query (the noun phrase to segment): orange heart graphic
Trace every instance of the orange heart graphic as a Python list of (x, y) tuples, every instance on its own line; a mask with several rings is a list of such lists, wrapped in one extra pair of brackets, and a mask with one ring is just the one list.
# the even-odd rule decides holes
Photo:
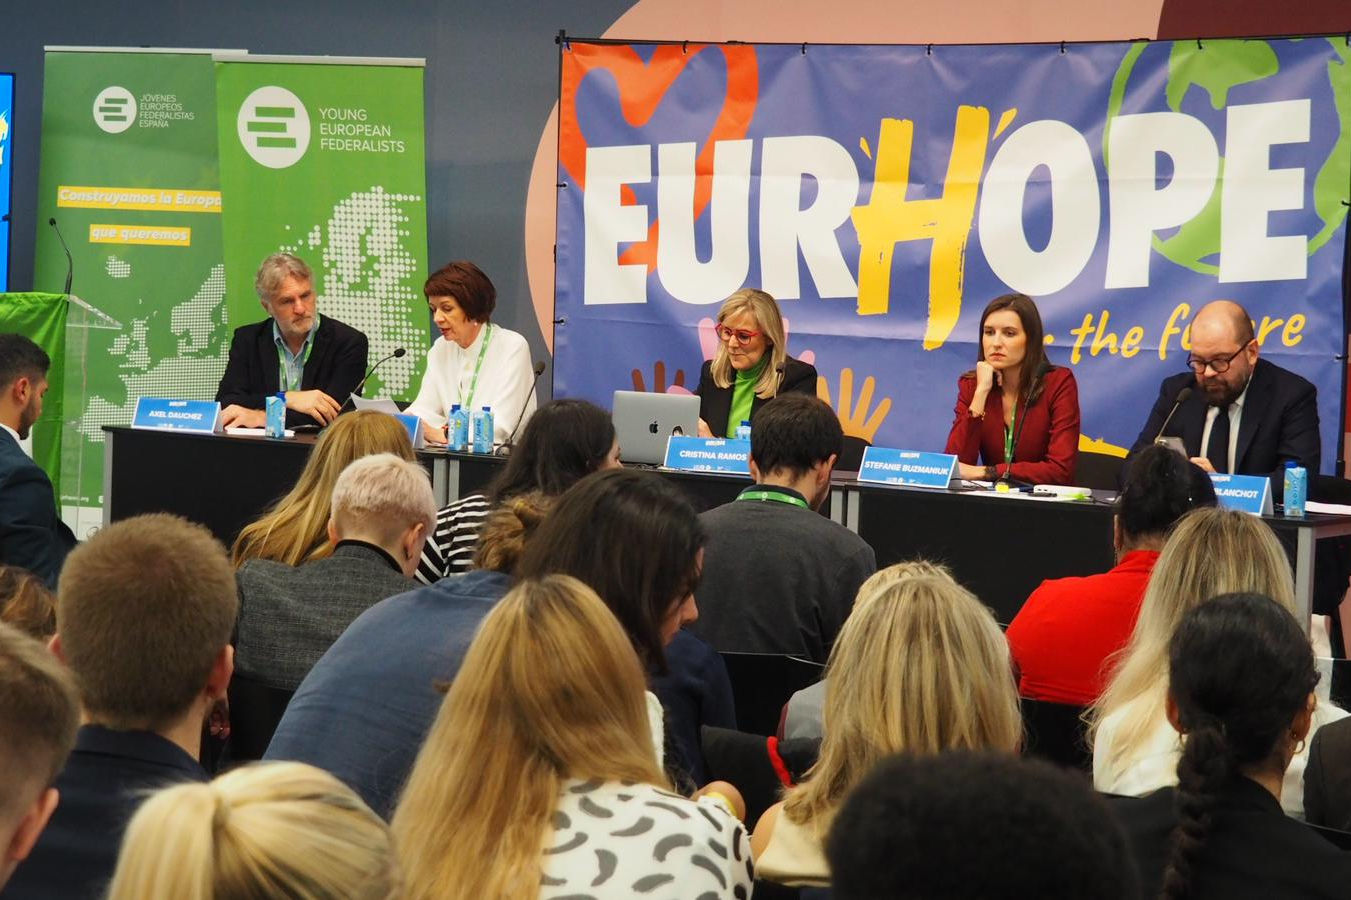
[[(587, 143), (578, 122), (576, 103), (578, 88), (593, 69), (604, 69), (612, 74), (618, 87), (621, 112), (629, 126), (640, 128), (650, 120), (665, 95), (694, 57), (708, 48), (722, 52), (727, 65), (727, 90), (721, 110), (695, 161), (695, 220), (702, 214), (711, 200), (714, 144), (718, 141), (745, 138), (758, 98), (758, 69), (754, 48), (743, 45), (659, 45), (648, 62), (644, 62), (632, 46), (576, 43), (563, 52), (560, 97), (559, 162), (579, 189), (585, 190), (585, 166)], [(630, 245), (619, 257), (620, 264), (645, 264), (650, 272), (656, 267), (658, 222), (654, 217), (646, 240)], [(637, 203), (635, 193), (626, 184), (622, 192), (623, 204)]]

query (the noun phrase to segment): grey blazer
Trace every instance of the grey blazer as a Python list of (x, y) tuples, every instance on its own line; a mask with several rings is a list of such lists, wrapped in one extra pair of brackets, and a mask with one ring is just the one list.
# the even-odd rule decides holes
[(380, 600), (419, 587), (415, 581), (404, 576), (384, 550), (364, 542), (341, 541), (330, 557), (293, 567), (270, 560), (249, 560), (236, 573), (240, 605), (235, 644), (235, 670), (271, 687), (294, 691), (315, 663), (356, 617)]

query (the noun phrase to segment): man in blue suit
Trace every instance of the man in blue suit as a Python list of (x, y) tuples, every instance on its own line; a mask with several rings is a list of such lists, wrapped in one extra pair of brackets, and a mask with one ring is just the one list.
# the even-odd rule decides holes
[(60, 519), (50, 478), (23, 450), (18, 441), (28, 438), (31, 427), (41, 414), (50, 360), (46, 352), (31, 340), (18, 334), (0, 332), (0, 563), (18, 566), (31, 571), (53, 586), (67, 554), (76, 543), (73, 533)]

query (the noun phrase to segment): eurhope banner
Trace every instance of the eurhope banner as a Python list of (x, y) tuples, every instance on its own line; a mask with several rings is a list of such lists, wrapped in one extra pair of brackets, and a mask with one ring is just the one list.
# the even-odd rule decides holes
[(225, 249), (229, 316), (232, 327), (259, 321), (264, 315), (252, 286), (259, 262), (274, 251), (298, 254), (312, 266), (318, 310), (364, 332), (369, 338), (371, 363), (403, 346), (409, 354), (386, 364), (367, 384), (365, 395), (411, 399), (419, 384), (429, 342), (426, 303), (420, 288), (427, 277), (423, 81), (423, 60), (351, 60), (218, 55), (216, 64), (221, 181), (227, 199)]
[(1236, 299), (1255, 317), (1263, 356), (1308, 378), (1318, 386), (1324, 471), (1331, 471), (1339, 448), (1344, 344), (1342, 277), (1351, 153), (1351, 49), (1341, 35), (1328, 39), (1016, 46), (893, 46), (565, 44), (562, 51), (557, 258), (556, 392), (607, 403), (614, 388), (689, 391), (716, 345), (711, 326), (719, 302), (742, 286), (760, 287), (777, 297), (789, 322), (789, 353), (816, 364), (820, 394), (832, 402), (848, 432), (880, 445), (941, 450), (952, 422), (958, 376), (975, 363), (979, 315), (990, 298), (1015, 290), (1037, 298), (1053, 363), (1073, 367), (1082, 407), (1082, 448), (1122, 454), (1139, 433), (1164, 377), (1186, 369), (1188, 321), (1210, 299)]
[(208, 53), (86, 50), (48, 47), (45, 68), (35, 282), (43, 291), (62, 291), (68, 262), (50, 219), (55, 218), (72, 254), (73, 276), (69, 332), (70, 357), (66, 382), (60, 490), (66, 518), (81, 536), (100, 521), (103, 480), (103, 424), (128, 424), (138, 395), (213, 398), (228, 350), (221, 257), (221, 200), (216, 162), (214, 74)]

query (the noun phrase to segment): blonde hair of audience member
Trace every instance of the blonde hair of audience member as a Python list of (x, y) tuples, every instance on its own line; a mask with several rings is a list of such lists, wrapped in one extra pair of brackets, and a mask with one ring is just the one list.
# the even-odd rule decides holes
[(234, 575), (223, 547), (206, 528), (179, 517), (161, 513), (133, 517), (110, 525), (70, 552), (58, 586), (57, 631), (50, 646), (75, 674), (87, 720), (117, 730), (145, 730), (163, 734), (196, 756), (202, 719), (215, 701), (224, 697), (233, 669), (233, 652), (229, 642), (238, 613), (238, 598)]
[(392, 824), (410, 898), (526, 898), (538, 896), (542, 850), (564, 779), (620, 780), (670, 787), (656, 762), (644, 696), (645, 674), (628, 635), (594, 591), (570, 576), (554, 575), (519, 583), (485, 618), (443, 703), (406, 784)]
[(538, 490), (512, 496), (489, 513), (479, 531), (479, 543), (473, 556), (473, 568), (511, 574), (525, 548), (526, 544), (546, 517), (556, 498)]
[(355, 459), (379, 453), (391, 453), (411, 462), (415, 457), (406, 430), (396, 418), (381, 412), (366, 410), (341, 415), (321, 433), (295, 486), (263, 516), (243, 528), (232, 546), (232, 561), (236, 567), (251, 558), (272, 560), (293, 566), (330, 555), (332, 550), (327, 533), (333, 487), (342, 471)]
[(1091, 737), (1095, 737), (1104, 719), (1118, 709), (1131, 705), (1103, 759), (1105, 778), (1115, 780), (1129, 763), (1132, 749), (1140, 745), (1164, 719), (1168, 680), (1168, 654), (1170, 639), (1186, 613), (1209, 598), (1228, 593), (1256, 593), (1268, 596), (1293, 615), (1294, 611), (1293, 585), (1288, 560), (1274, 533), (1261, 519), (1239, 511), (1214, 508), (1192, 510), (1177, 522), (1151, 574), (1133, 634), (1124, 649), (1108, 663), (1116, 668), (1101, 698), (1087, 713)]
[[(730, 317), (749, 312), (768, 345), (766, 352), (769, 359), (755, 385), (754, 393), (763, 400), (776, 396), (779, 380), (779, 367), (787, 360), (786, 334), (779, 308), (773, 297), (764, 291), (744, 287), (730, 295), (721, 305), (715, 320), (719, 325)], [(710, 366), (710, 372), (716, 385), (721, 388), (729, 387), (735, 378), (726, 341), (720, 341)]]
[(55, 607), (55, 596), (37, 576), (25, 569), (16, 566), (0, 565), (0, 621), (14, 626), (30, 636), (45, 642), (56, 630)]
[(403, 459), (393, 453), (378, 453), (355, 460), (344, 469), (334, 485), (327, 534), (332, 546), (344, 539), (358, 539), (380, 546), (396, 558), (406, 576), (411, 577), (419, 562), (423, 545), (435, 524), (437, 509), (429, 475), (426, 469), (416, 462)]
[(387, 826), (345, 785), (330, 774), (300, 762), (258, 763), (233, 770), (209, 783), (182, 784), (159, 791), (142, 804), (128, 824), (108, 900), (210, 900), (214, 898), (290, 897), (317, 900), (387, 900), (400, 896), (397, 866)]
[(52, 786), (75, 742), (79, 721), (79, 703), (73, 676), (42, 643), (10, 625), (0, 624), (0, 736), (0, 817), (0, 888), (18, 863), (27, 856), (58, 804), (57, 792)]
[(897, 752), (932, 754), (951, 749), (1018, 750), (1022, 735), (1022, 720), (1006, 642), (991, 612), (940, 568), (921, 561), (890, 568), (909, 568), (913, 575), (882, 570), (865, 583), (830, 655), (824, 713), (825, 735), (818, 760), (801, 784), (787, 791), (782, 814), (823, 837), (844, 797), (882, 758)]

